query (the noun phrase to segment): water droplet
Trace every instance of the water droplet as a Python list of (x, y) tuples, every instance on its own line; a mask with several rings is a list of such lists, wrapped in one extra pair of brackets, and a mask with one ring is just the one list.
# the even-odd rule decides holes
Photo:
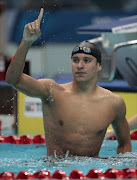
[(57, 158), (56, 150), (54, 150), (54, 157)]
[(45, 21), (45, 19), (43, 19), (42, 22), (43, 24)]

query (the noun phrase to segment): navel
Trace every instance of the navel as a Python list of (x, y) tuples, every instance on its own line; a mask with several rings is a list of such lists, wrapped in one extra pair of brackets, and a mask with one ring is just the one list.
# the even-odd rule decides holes
[(59, 120), (59, 125), (62, 126), (64, 125), (62, 124), (64, 124), (62, 120)]

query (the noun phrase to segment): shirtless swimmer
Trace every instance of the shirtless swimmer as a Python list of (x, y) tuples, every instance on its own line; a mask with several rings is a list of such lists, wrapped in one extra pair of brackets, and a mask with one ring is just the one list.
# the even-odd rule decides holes
[[(65, 84), (57, 84), (53, 79), (43, 79), (37, 80), (23, 73), (26, 56), (33, 42), (41, 36), (40, 25), (44, 11), (42, 7), (40, 13), (35, 21), (25, 25), (22, 41), (15, 54), (6, 74), (6, 81), (16, 89), (27, 95), (40, 98), (42, 102), (43, 116), (44, 125), (47, 150), (47, 156), (53, 156), (55, 151), (56, 151), (57, 156), (64, 156), (69, 150), (69, 155), (78, 156), (83, 156), (98, 157), (101, 146), (107, 129), (110, 124), (112, 124), (116, 134), (118, 142), (117, 153), (131, 152), (131, 143), (129, 129), (127, 121), (125, 117), (126, 111), (125, 103), (121, 97), (97, 85), (98, 73), (101, 69), (101, 54), (99, 49), (95, 45), (85, 41), (76, 46), (72, 52), (72, 65), (73, 81)], [(54, 58), (55, 64), (58, 63)]]

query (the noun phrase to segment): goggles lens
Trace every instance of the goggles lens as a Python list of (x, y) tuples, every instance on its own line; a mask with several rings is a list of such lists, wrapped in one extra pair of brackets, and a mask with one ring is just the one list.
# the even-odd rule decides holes
[(85, 53), (89, 53), (90, 54), (91, 53), (91, 49), (87, 47), (76, 47), (73, 49), (73, 53), (80, 51), (84, 51)]

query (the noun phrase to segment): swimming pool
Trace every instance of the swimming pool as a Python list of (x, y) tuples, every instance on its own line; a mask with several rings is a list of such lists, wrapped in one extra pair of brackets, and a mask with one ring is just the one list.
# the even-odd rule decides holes
[(0, 143), (0, 173), (5, 171), (9, 171), (14, 173), (16, 177), (18, 173), (23, 170), (26, 170), (33, 174), (39, 170), (47, 170), (52, 174), (57, 170), (61, 169), (61, 170), (65, 171), (67, 176), (69, 176), (72, 171), (72, 170), (77, 169), (81, 170), (85, 176), (89, 171), (90, 170), (96, 168), (101, 170), (103, 172), (110, 168), (114, 168), (123, 169), (129, 167), (137, 168), (137, 141), (132, 140), (132, 143), (133, 151), (130, 153), (121, 154), (117, 155), (116, 153), (117, 145), (117, 141), (113, 140), (104, 140), (102, 146), (100, 153), (100, 158), (78, 157), (68, 157), (60, 159), (56, 158), (52, 158), (46, 157), (46, 148), (44, 144), (24, 144), (26, 145), (21, 144), (21, 145), (6, 143)]

